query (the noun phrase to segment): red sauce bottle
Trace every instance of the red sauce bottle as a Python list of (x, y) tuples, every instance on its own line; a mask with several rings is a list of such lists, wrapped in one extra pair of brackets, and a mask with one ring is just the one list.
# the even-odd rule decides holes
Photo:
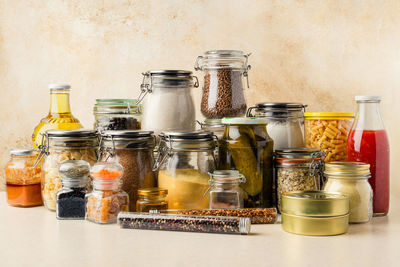
[(370, 164), (371, 177), (369, 182), (373, 190), (373, 210), (374, 216), (384, 216), (388, 213), (389, 207), (390, 183), (390, 173), (389, 144), (387, 134), (384, 128), (383, 122), (381, 117), (379, 104), (381, 99), (379, 96), (356, 96), (357, 108), (356, 118), (348, 136), (347, 147), (347, 156), (349, 161), (353, 161), (362, 162)]

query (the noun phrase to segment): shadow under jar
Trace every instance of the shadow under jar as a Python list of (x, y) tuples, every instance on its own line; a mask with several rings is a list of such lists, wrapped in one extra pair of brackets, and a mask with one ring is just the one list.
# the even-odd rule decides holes
[(247, 107), (244, 92), (243, 78), (247, 77), (247, 85), (249, 88), (248, 77), (248, 72), (250, 68), (248, 64), (248, 58), (250, 54), (245, 54), (241, 51), (233, 50), (212, 50), (204, 53), (204, 55), (197, 58), (195, 65), (195, 70), (200, 70), (204, 71), (204, 83), (201, 104), (201, 112), (206, 118), (213, 119), (220, 119), (224, 117), (228, 117), (241, 116), (245, 115)]
[[(82, 160), (86, 161), (90, 164), (94, 164), (97, 160), (98, 142), (98, 136), (95, 130), (83, 130), (47, 130), (45, 136), (46, 144), (41, 146), (41, 153), (38, 157), (38, 162), (44, 154), (45, 156), (42, 167), (42, 180), (41, 184), (43, 201), (46, 208), (53, 211), (56, 211), (56, 197), (57, 193), (61, 188), (61, 178), (59, 174), (59, 164), (64, 161), (69, 160)], [(90, 183), (86, 186), (90, 188)]]
[(144, 105), (142, 125), (142, 129), (154, 131), (157, 136), (163, 131), (195, 131), (195, 110), (191, 90), (194, 87), (198, 87), (198, 81), (196, 76), (193, 76), (191, 71), (179, 70), (153, 70), (143, 73), (143, 81), (141, 85), (141, 93), (138, 99), (138, 103), (142, 101), (147, 94)]
[(96, 103), (94, 107), (94, 114), (95, 118), (94, 129), (101, 133), (108, 130), (141, 130), (141, 105), (136, 105), (137, 99), (96, 99)]
[(275, 207), (275, 196), (273, 176), (273, 141), (269, 136), (266, 129), (266, 120), (262, 118), (245, 118), (225, 118), (221, 120), (226, 126), (224, 136), (220, 143), (219, 158), (219, 169), (226, 170), (237, 170), (245, 176), (247, 182), (240, 184), (244, 191), (244, 208), (262, 208)]
[(209, 205), (208, 195), (206, 193), (209, 186), (208, 182), (209, 178), (208, 172), (214, 171), (215, 167), (214, 149), (216, 144), (214, 136), (211, 132), (199, 131), (192, 132), (164, 132), (160, 135), (161, 141), (155, 166), (155, 169), (159, 169), (158, 178), (158, 186), (168, 190), (168, 205), (169, 209), (207, 209)]
[(136, 211), (136, 202), (138, 198), (138, 189), (152, 187), (156, 186), (156, 179), (155, 174), (152, 170), (154, 162), (153, 151), (155, 144), (155, 138), (152, 131), (120, 130), (122, 131), (107, 131), (102, 134), (100, 146), (100, 151), (99, 162), (115, 162), (120, 164), (123, 168), (124, 172), (121, 178), (122, 186), (122, 190), (126, 192), (129, 196), (129, 207), (130, 211)]
[[(274, 150), (285, 148), (297, 148), (305, 146), (304, 131), (304, 111), (306, 106), (300, 103), (286, 103), (273, 102), (269, 103), (261, 103), (257, 104), (253, 107), (250, 107), (247, 112), (247, 117), (259, 117), (267, 119), (267, 130), (269, 135), (274, 141)], [(254, 110), (254, 116), (252, 113)]]

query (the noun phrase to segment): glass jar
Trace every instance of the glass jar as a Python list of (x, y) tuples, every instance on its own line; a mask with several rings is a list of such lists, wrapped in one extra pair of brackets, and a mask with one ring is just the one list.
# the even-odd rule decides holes
[(390, 157), (389, 140), (383, 122), (380, 111), (380, 106), (381, 97), (377, 96), (356, 96), (357, 107), (356, 118), (349, 135), (347, 146), (348, 161), (362, 162), (370, 164), (371, 178), (368, 180), (373, 190), (373, 210), (374, 216), (386, 216), (389, 210), (390, 186)]
[(262, 208), (275, 207), (275, 199), (273, 175), (273, 141), (269, 136), (266, 129), (266, 120), (262, 118), (225, 118), (221, 120), (226, 126), (224, 136), (221, 142), (219, 153), (219, 169), (226, 170), (237, 170), (245, 176), (247, 182), (240, 184), (244, 191), (244, 208)]
[(148, 96), (145, 100), (142, 125), (142, 129), (154, 131), (157, 135), (164, 131), (191, 131), (195, 130), (195, 110), (191, 90), (194, 87), (198, 87), (197, 77), (192, 75), (192, 71), (176, 70), (156, 70), (143, 73), (144, 77), (141, 87), (141, 94), (138, 99), (139, 103), (148, 93)]
[(201, 127), (201, 130), (206, 131), (212, 132), (217, 139), (217, 145), (214, 152), (215, 158), (216, 160), (217, 168), (218, 170), (218, 166), (219, 158), (218, 160), (219, 149), (220, 143), (223, 137), (225, 129), (225, 125), (221, 123), (221, 119), (205, 119), (203, 123), (199, 122), (198, 122)]
[(136, 203), (136, 211), (139, 212), (148, 212), (151, 210), (155, 210), (159, 211), (162, 210), (167, 210), (168, 208), (168, 202), (166, 198), (168, 194), (168, 190), (160, 188), (146, 188), (144, 189), (139, 189), (138, 192), (138, 199)]
[(293, 149), (279, 149), (275, 151), (275, 174), (277, 186), (277, 194), (278, 210), (281, 211), (281, 195), (286, 192), (298, 191), (319, 190), (323, 182), (323, 174), (322, 174), (324, 165), (323, 162), (324, 153), (317, 149), (307, 148), (295, 148)]
[(325, 164), (325, 169), (324, 174), (327, 180), (324, 186), (324, 191), (337, 192), (347, 195), (349, 198), (349, 223), (362, 223), (367, 222), (371, 219), (373, 212), (372, 206), (373, 192), (368, 180), (371, 177), (369, 164), (354, 162), (331, 162)]
[(158, 152), (158, 158), (156, 161), (154, 169), (159, 169), (158, 178), (158, 186), (168, 190), (168, 209), (207, 209), (209, 205), (209, 201), (208, 197), (205, 193), (209, 187), (208, 182), (209, 178), (208, 173), (214, 171), (215, 167), (214, 149), (216, 144), (212, 132), (196, 131), (192, 132), (164, 132), (160, 135), (161, 141)]
[(212, 50), (207, 52), (202, 56), (198, 57), (195, 64), (195, 70), (204, 70), (204, 81), (202, 98), (201, 103), (201, 112), (206, 118), (213, 119), (220, 119), (224, 117), (228, 117), (241, 116), (245, 115), (247, 107), (244, 94), (243, 77), (247, 77), (247, 85), (249, 88), (248, 77), (248, 72), (250, 68), (248, 64), (248, 58), (251, 54), (245, 54), (241, 51), (233, 50)]
[(137, 100), (135, 99), (96, 99), (96, 103), (94, 107), (94, 114), (95, 118), (94, 129), (101, 133), (107, 130), (141, 130), (141, 115), (142, 106), (136, 104)]
[[(269, 135), (274, 141), (274, 149), (293, 148), (305, 147), (304, 132), (304, 111), (306, 106), (300, 103), (260, 103), (255, 106), (248, 109), (247, 113), (247, 117), (261, 117), (267, 119), (267, 131)], [(254, 115), (251, 113), (254, 109)]]
[(41, 165), (33, 166), (37, 157), (37, 153), (31, 149), (12, 149), (10, 152), (10, 159), (5, 168), (6, 181), (7, 201), (9, 205), (23, 207), (39, 206), (43, 204), (41, 194), (41, 189), (40, 185), (41, 179)]
[(121, 178), (122, 184), (122, 190), (126, 192), (129, 196), (129, 207), (130, 211), (136, 211), (136, 202), (138, 198), (138, 189), (144, 188), (155, 187), (157, 184), (155, 174), (152, 169), (154, 164), (153, 150), (155, 145), (155, 138), (152, 131), (120, 130), (122, 131), (107, 131), (103, 133), (101, 137), (99, 162), (115, 162), (120, 164), (124, 169), (124, 173)]
[[(59, 164), (64, 161), (69, 160), (82, 160), (86, 161), (90, 164), (97, 162), (98, 138), (96, 131), (92, 130), (85, 130), (50, 130), (45, 133), (46, 144), (40, 146), (41, 150), (41, 153), (36, 163), (40, 162), (41, 158), (45, 156), (42, 168), (42, 181), (41, 179), (42, 196), (45, 207), (50, 210), (55, 211), (56, 209), (56, 195), (61, 187), (61, 179), (59, 175)], [(88, 189), (90, 186), (88, 183)]]
[(49, 113), (45, 118), (41, 119), (40, 123), (35, 127), (34, 132), (32, 136), (34, 147), (38, 147), (42, 144), (42, 140), (44, 135), (47, 130), (57, 129), (64, 130), (74, 129), (78, 129), (83, 127), (80, 123), (78, 119), (73, 116), (71, 112), (69, 98), (70, 100), (70, 85), (64, 84), (49, 84), (50, 96), (50, 109)]
[(93, 180), (93, 191), (85, 195), (86, 205), (86, 219), (89, 221), (102, 224), (116, 223), (118, 214), (120, 212), (129, 210), (129, 197), (127, 193), (121, 190), (121, 183), (120, 179), (123, 174), (123, 170), (122, 166), (116, 163), (108, 162), (103, 162), (94, 164), (90, 173)]
[(62, 188), (57, 192), (57, 196), (56, 215), (57, 219), (85, 219), (85, 196), (87, 192), (88, 177), (90, 172), (90, 166), (88, 162), (81, 160), (68, 160), (61, 163), (59, 169), (59, 173), (61, 180)]
[(354, 117), (354, 113), (332, 112), (313, 113), (307, 112), (304, 114), (305, 118), (305, 126), (306, 146), (312, 148), (317, 148), (325, 153), (325, 162), (336, 161), (344, 161), (347, 159), (346, 152), (346, 145), (347, 139)]
[(210, 177), (209, 184), (210, 184), (209, 199), (209, 209), (232, 209), (243, 208), (243, 191), (240, 187), (240, 183), (245, 183), (246, 181), (245, 177), (237, 171), (233, 170), (219, 170), (209, 173)]

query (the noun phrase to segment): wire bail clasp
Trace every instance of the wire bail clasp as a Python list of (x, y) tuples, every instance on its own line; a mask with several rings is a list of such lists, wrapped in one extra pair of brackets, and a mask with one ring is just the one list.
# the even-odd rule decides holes
[[(312, 158), (312, 159), (309, 170), (310, 172), (310, 176), (314, 178), (314, 179), (316, 190), (320, 190), (321, 188), (321, 178), (323, 175), (324, 166), (324, 162), (325, 152), (315, 152), (311, 154)], [(318, 175), (318, 178), (315, 176)]]

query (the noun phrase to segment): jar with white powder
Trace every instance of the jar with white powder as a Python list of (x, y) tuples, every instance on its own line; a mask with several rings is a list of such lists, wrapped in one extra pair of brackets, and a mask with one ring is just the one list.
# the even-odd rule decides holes
[[(295, 148), (304, 147), (305, 144), (304, 139), (304, 112), (306, 105), (299, 103), (288, 103), (273, 102), (269, 103), (260, 103), (248, 109), (247, 114), (248, 117), (261, 117), (267, 119), (267, 131), (269, 135), (274, 141), (274, 150), (285, 148)], [(251, 113), (254, 109), (254, 114)]]
[(195, 110), (192, 96), (191, 89), (199, 86), (197, 77), (192, 75), (192, 71), (176, 70), (154, 70), (143, 73), (143, 81), (141, 87), (141, 94), (139, 97), (139, 103), (147, 95), (145, 101), (142, 122), (142, 129), (153, 131), (156, 135), (164, 131), (195, 131)]

